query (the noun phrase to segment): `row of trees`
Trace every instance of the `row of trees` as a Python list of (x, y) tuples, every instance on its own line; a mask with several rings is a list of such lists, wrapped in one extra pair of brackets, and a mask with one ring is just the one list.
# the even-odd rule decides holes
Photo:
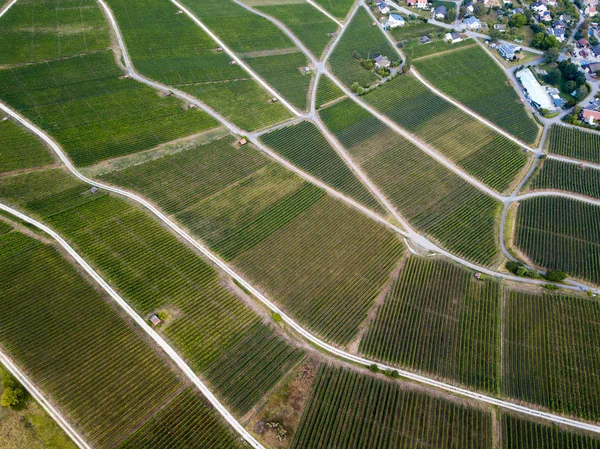
[(2, 374), (2, 386), (3, 390), (2, 395), (0, 398), (0, 405), (4, 407), (16, 407), (23, 402), (26, 396), (24, 389), (8, 370), (0, 367), (0, 370)]

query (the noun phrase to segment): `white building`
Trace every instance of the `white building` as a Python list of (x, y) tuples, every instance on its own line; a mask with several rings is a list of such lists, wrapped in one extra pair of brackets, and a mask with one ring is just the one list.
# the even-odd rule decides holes
[(397, 14), (390, 14), (387, 21), (385, 22), (385, 26), (387, 29), (391, 29), (404, 26), (405, 25), (405, 21), (401, 15)]
[(531, 104), (538, 108), (542, 108), (551, 111), (556, 110), (554, 103), (547, 91), (537, 80), (533, 74), (529, 69), (523, 69), (516, 73), (516, 77), (520, 80), (527, 97), (530, 100)]
[(477, 30), (481, 28), (481, 22), (475, 17), (471, 16), (471, 17), (466, 18), (463, 20), (463, 24), (465, 25), (467, 29), (472, 30)]
[(444, 40), (451, 43), (456, 43), (462, 41), (461, 35), (455, 32), (451, 32), (453, 33), (446, 33)]

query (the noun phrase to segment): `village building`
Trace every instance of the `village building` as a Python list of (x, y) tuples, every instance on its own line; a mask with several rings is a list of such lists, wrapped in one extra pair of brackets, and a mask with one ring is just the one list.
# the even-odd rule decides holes
[(582, 120), (583, 121), (591, 125), (595, 125), (599, 120), (600, 122), (600, 111), (597, 111), (589, 109), (582, 109), (581, 115), (580, 116)]
[(427, 36), (421, 36), (420, 40), (421, 44), (426, 44), (431, 42), (431, 39)]
[(161, 324), (162, 322), (159, 317), (155, 314), (154, 314), (150, 316), (149, 320), (153, 326), (157, 326)]
[(385, 23), (385, 28), (390, 29), (401, 27), (405, 25), (405, 21), (403, 17), (398, 14), (390, 14), (387, 21)]
[(454, 32), (450, 33), (446, 33), (444, 40), (451, 43), (456, 43), (462, 41), (462, 37), (458, 33)]
[(376, 7), (379, 13), (382, 14), (389, 14), (390, 12), (390, 8), (385, 1), (381, 0), (377, 0), (376, 3)]
[(436, 6), (434, 13), (435, 20), (436, 19), (445, 19), (447, 12), (447, 10), (445, 6), (441, 5), (437, 7)]
[(550, 111), (557, 110), (547, 90), (541, 85), (532, 72), (528, 69), (522, 69), (516, 73), (516, 76), (522, 84), (524, 92), (532, 105), (538, 108)]
[(391, 63), (388, 58), (382, 55), (378, 55), (378, 56), (374, 58), (375, 69), (376, 68), (389, 68), (391, 64)]
[(506, 43), (501, 43), (497, 48), (497, 50), (502, 57), (507, 60), (513, 60), (517, 58), (517, 53), (521, 51), (521, 47)]
[(501, 32), (505, 33), (507, 28), (506, 24), (494, 24), (493, 26), (493, 30), (494, 29)]
[(481, 23), (476, 17), (472, 16), (469, 17), (464, 19), (463, 22), (467, 29), (472, 30), (479, 30), (481, 27)]

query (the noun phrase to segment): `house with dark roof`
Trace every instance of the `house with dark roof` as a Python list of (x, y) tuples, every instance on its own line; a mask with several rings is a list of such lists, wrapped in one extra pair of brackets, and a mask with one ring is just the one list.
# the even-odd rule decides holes
[(434, 17), (437, 19), (443, 19), (445, 18), (447, 13), (447, 8), (443, 5), (439, 5), (441, 6), (436, 7), (434, 13)]
[(600, 45), (595, 45), (591, 47), (591, 50), (595, 57), (600, 57)]
[(378, 68), (389, 68), (391, 64), (391, 63), (388, 58), (382, 55), (378, 55), (378, 56), (374, 58), (375, 67)]

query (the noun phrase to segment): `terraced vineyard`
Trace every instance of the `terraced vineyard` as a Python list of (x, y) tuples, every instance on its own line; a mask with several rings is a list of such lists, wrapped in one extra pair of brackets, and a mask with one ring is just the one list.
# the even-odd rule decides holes
[(109, 48), (110, 43), (107, 24), (95, 1), (91, 0), (64, 0), (60, 2), (60, 8), (57, 8), (57, 2), (53, 0), (19, 0), (2, 18), (2, 26), (0, 30), (0, 47), (2, 51), (0, 55), (0, 65), (40, 62)]
[(263, 5), (256, 5), (257, 9), (279, 20), (296, 35), (313, 54), (316, 58), (320, 58), (326, 47), (332, 39), (329, 33), (335, 33), (338, 29), (337, 24), (311, 5), (307, 3), (286, 3), (283, 1), (279, 3), (269, 0)]
[[(117, 309), (82, 279), (79, 275), (53, 248), (16, 232), (1, 235), (0, 269), (2, 273), (0, 295), (3, 307), (0, 343), (37, 386), (47, 393), (91, 445), (100, 448), (114, 447), (134, 432), (163, 407), (172, 407), (179, 401), (173, 397), (187, 385), (159, 353), (152, 349), (146, 337), (123, 318)], [(232, 435), (212, 411), (203, 404), (197, 408), (206, 418), (207, 428), (196, 429), (195, 437), (198, 442), (215, 440), (214, 432), (220, 441), (220, 447), (236, 448)], [(189, 437), (189, 428), (171, 428), (172, 436), (176, 439)], [(186, 409), (181, 419), (193, 418)]]
[(224, 258), (238, 267), (246, 276), (311, 330), (335, 342), (346, 343), (352, 339), (403, 252), (403, 246), (397, 236), (360, 213), (338, 201), (326, 196), (325, 192), (306, 182), (268, 159), (249, 145), (235, 149), (230, 137), (206, 145), (202, 145), (144, 164), (132, 166), (106, 175), (104, 179), (142, 193), (173, 214), (182, 224)]
[(597, 449), (600, 445), (600, 439), (595, 436), (586, 434), (575, 430), (569, 430), (543, 423), (534, 422), (514, 415), (502, 414), (502, 427), (503, 449), (529, 449), (533, 448), (558, 449)]
[(553, 125), (549, 130), (545, 145), (546, 150), (550, 153), (575, 159), (596, 163), (600, 163), (600, 137), (596, 134), (574, 128), (558, 125)]
[(529, 185), (532, 190), (559, 190), (568, 191), (595, 198), (600, 198), (600, 171), (592, 168), (580, 166), (577, 164), (567, 163), (551, 159), (544, 159), (535, 174), (532, 177)]
[(499, 192), (506, 190), (525, 166), (529, 156), (519, 146), (431, 92), (413, 76), (405, 75), (397, 77), (365, 95), (364, 99), (406, 130), (414, 134), (470, 174)]
[(41, 142), (12, 120), (0, 121), (0, 173), (10, 171), (35, 167), (53, 163), (53, 159)]
[(508, 292), (505, 315), (504, 348), (505, 352), (502, 385), (507, 396), (520, 400), (545, 406), (558, 412), (582, 417), (591, 420), (597, 420), (600, 416), (600, 393), (597, 387), (600, 380), (598, 369), (600, 342), (597, 331), (600, 320), (600, 310), (598, 302), (589, 298), (530, 294), (515, 292)]
[(500, 203), (478, 190), (399, 135), (348, 98), (322, 110), (320, 116), (328, 127), (345, 147), (350, 155), (414, 228), (432, 237), (443, 246), (454, 253), (485, 265), (491, 264), (497, 256), (497, 220), (501, 207)]
[(319, 130), (312, 122), (304, 121), (298, 124), (276, 130), (261, 136), (261, 141), (300, 168), (365, 205), (381, 213), (385, 212), (383, 208), (336, 152)]
[(162, 311), (169, 317), (163, 332), (182, 353), (192, 368), (204, 375), (234, 412), (244, 414), (302, 357), (303, 352), (280, 338), (231, 292), (231, 286), (225, 287), (218, 273), (144, 212), (126, 202), (99, 192), (92, 194), (88, 186), (77, 182), (58, 169), (16, 176), (3, 181), (0, 191), (0, 198), (17, 203), (41, 217), (59, 232), (69, 238), (80, 253), (97, 266), (101, 273), (121, 291), (127, 301), (143, 316)]
[(377, 26), (373, 26), (371, 17), (367, 11), (361, 7), (353, 18), (330, 56), (329, 61), (334, 75), (348, 86), (356, 82), (363, 86), (376, 84), (380, 79), (372, 72), (362, 67), (356, 58), (357, 54), (364, 59), (373, 58), (380, 54), (388, 57), (390, 61), (401, 59)]
[(556, 197), (537, 197), (520, 202), (516, 219), (516, 226), (514, 240), (515, 246), (521, 251), (536, 265), (550, 269), (558, 269), (577, 277), (590, 281), (596, 284), (600, 283), (600, 267), (598, 263), (600, 255), (600, 244), (597, 239), (600, 234), (600, 208), (590, 204), (566, 198)]
[(299, 69), (309, 64), (308, 60), (285, 34), (276, 26), (266, 19), (247, 10), (242, 6), (237, 4), (232, 0), (185, 0), (181, 2), (234, 51), (240, 55), (250, 66), (292, 103), (301, 110), (307, 109), (307, 90), (312, 76), (303, 76)]
[[(504, 73), (480, 46), (474, 45), (457, 50), (414, 61), (414, 65), (429, 82), (446, 94), (460, 102), (526, 143), (534, 145), (541, 129), (526, 110), (517, 93)], [(470, 88), (464, 88), (468, 84)]]
[(42, 128), (48, 131), (61, 145), (77, 165), (89, 165), (104, 159), (144, 150), (165, 142), (217, 126), (217, 122), (203, 111), (184, 108), (182, 102), (172, 97), (162, 97), (150, 87), (129, 79), (124, 79), (121, 69), (116, 65), (111, 51), (102, 51), (86, 55), (17, 68), (0, 70), (0, 83), (3, 87), (0, 98)]
[(492, 448), (492, 418), (489, 412), (447, 400), (440, 396), (434, 396), (424, 392), (401, 387), (398, 383), (365, 375), (354, 370), (328, 366), (320, 366), (309, 404), (305, 410), (291, 447), (295, 449), (308, 448), (315, 449), (335, 447), (353, 449), (363, 448), (384, 449), (414, 448), (417, 440), (420, 447), (445, 448)]
[(317, 86), (316, 105), (317, 109), (321, 108), (325, 104), (338, 99), (344, 96), (344, 94), (340, 88), (331, 81), (332, 80), (328, 77), (324, 75), (319, 78), (318, 88)]
[(471, 272), (443, 259), (427, 259), (410, 257), (360, 343), (360, 351), (368, 357), (413, 369), (491, 392), (496, 392), (498, 386), (497, 369), (499, 357), (498, 350), (499, 327), (500, 285), (493, 281), (477, 281)]
[(255, 82), (247, 72), (237, 65), (231, 64), (231, 57), (218, 49), (218, 45), (198, 26), (187, 15), (178, 13), (178, 9), (173, 3), (154, 0), (107, 0), (118, 23), (134, 65), (140, 72), (151, 78), (176, 87), (193, 95), (217, 111), (243, 129), (253, 130), (291, 117), (291, 113), (281, 104), (268, 102), (272, 95)]

